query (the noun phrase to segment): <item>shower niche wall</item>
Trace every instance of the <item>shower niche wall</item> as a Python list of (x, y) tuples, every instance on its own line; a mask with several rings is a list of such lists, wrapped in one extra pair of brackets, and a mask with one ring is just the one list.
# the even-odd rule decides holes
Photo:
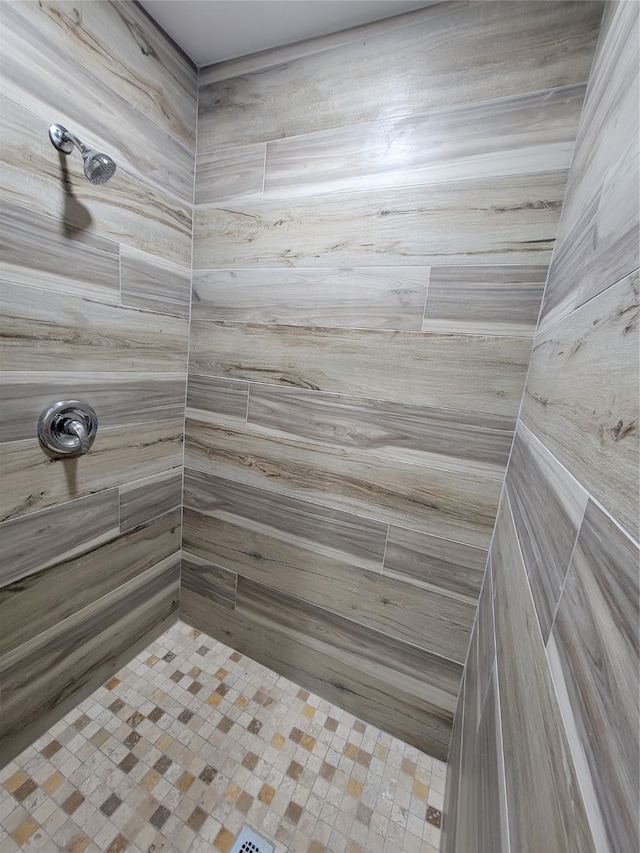
[[(435, 756), (446, 759), (458, 693), (557, 226), (602, 10), (600, 2), (444, 3), (367, 27), (195, 71), (133, 4), (4, 3), (6, 47), (2, 86), (4, 279), (3, 539), (6, 550), (0, 595), (0, 668), (5, 706), (2, 758), (17, 751), (176, 618), (181, 618)], [(92, 452), (75, 461), (52, 463), (40, 450), (34, 432), (40, 410), (54, 399), (77, 396), (94, 405), (102, 423)], [(78, 157), (57, 156), (46, 132), (56, 120), (116, 159), (119, 170), (104, 187), (86, 182)], [(190, 306), (193, 216), (193, 297)]]

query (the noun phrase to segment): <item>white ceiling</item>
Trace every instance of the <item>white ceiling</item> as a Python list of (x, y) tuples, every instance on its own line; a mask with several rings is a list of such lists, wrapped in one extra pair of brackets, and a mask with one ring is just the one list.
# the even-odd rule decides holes
[(139, 0), (144, 8), (198, 66), (203, 66), (308, 38), (324, 35), (429, 5), (434, 0)]

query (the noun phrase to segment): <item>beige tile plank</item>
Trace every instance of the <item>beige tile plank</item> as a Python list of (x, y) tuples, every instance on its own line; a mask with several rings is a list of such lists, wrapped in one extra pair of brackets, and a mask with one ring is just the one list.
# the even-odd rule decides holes
[(598, 850), (609, 851), (633, 850), (640, 844), (637, 805), (640, 794), (638, 766), (638, 648), (639, 598), (638, 567), (640, 563), (640, 550), (601, 509), (590, 500), (576, 545), (548, 648), (551, 668)]
[(234, 648), (331, 701), (358, 717), (426, 751), (431, 755), (442, 760), (446, 759), (452, 714), (410, 693), (406, 687), (389, 690), (389, 680), (403, 682), (390, 668), (379, 667), (373, 672), (363, 672), (362, 660), (353, 654), (345, 666), (339, 658), (329, 636), (316, 644), (301, 632), (284, 632), (275, 620), (266, 625), (254, 618), (251, 609), (242, 602), (234, 614), (186, 588), (181, 595), (183, 617), (191, 624), (230, 645)]
[(581, 119), (573, 165), (557, 237), (557, 246), (542, 309), (541, 324), (546, 327), (639, 267), (638, 231), (640, 227), (637, 189), (639, 182), (638, 126), (640, 121), (640, 92), (637, 72), (640, 52), (637, 3), (621, 3), (608, 6), (603, 19), (602, 34)]
[(547, 266), (505, 266), (475, 266), (433, 267), (429, 287), (422, 330), (438, 333), (533, 336), (535, 330), (547, 274)]
[(176, 554), (141, 574), (0, 658), (0, 675), (3, 685), (3, 712), (0, 727), (0, 764), (5, 764), (24, 749), (153, 640), (177, 618), (178, 600), (179, 558)]
[[(61, 7), (51, 8), (37, 4), (8, 4), (3, 6), (3, 26), (10, 37), (4, 38), (3, 94), (50, 123), (60, 122), (92, 148), (106, 152), (128, 171), (134, 172), (147, 183), (155, 184), (187, 203), (192, 197), (194, 167), (192, 141), (186, 146), (154, 120), (138, 108), (139, 97), (131, 101), (128, 93), (117, 91), (110, 85), (115, 78), (127, 80), (128, 73), (114, 58), (111, 48), (104, 44), (106, 33), (97, 34), (98, 45), (90, 42), (95, 33), (85, 31), (80, 40), (67, 30), (73, 14), (70, 7), (61, 13)], [(158, 93), (171, 74), (157, 74), (157, 64), (150, 58), (147, 64), (155, 66), (146, 73), (155, 80), (152, 90)], [(147, 83), (134, 76), (130, 83), (118, 85), (118, 89), (137, 87), (144, 93)], [(114, 6), (102, 10), (103, 15), (114, 15)], [(195, 134), (195, 111), (188, 130)], [(153, 103), (153, 94), (149, 93), (145, 104)], [(166, 104), (166, 94), (157, 100)], [(146, 31), (152, 33), (154, 29), (147, 24)], [(125, 40), (131, 45), (130, 31)]]
[(415, 531), (390, 526), (384, 561), (383, 574), (413, 583), (425, 590), (431, 589), (438, 590), (471, 602), (475, 604), (478, 600), (487, 558), (487, 551), (456, 542), (422, 534)]
[(492, 552), (492, 562), (496, 586), (495, 617), (500, 704), (504, 744), (509, 833), (512, 850), (556, 850), (594, 853), (595, 849), (556, 697), (520, 551), (508, 499), (504, 496), (498, 518)]
[(532, 434), (527, 428), (520, 424), (516, 434), (507, 476), (507, 486), (523, 558), (544, 640), (547, 641), (589, 495)]
[(188, 318), (190, 311), (191, 274), (189, 270), (153, 255), (122, 245), (120, 249), (120, 273), (121, 295), (123, 305), (145, 308), (160, 312)]
[[(117, 490), (109, 489), (96, 494), (62, 504), (50, 509), (28, 515), (0, 524), (2, 567), (0, 577), (0, 585), (4, 586), (60, 562), (92, 549), (111, 538), (118, 533), (118, 501)], [(41, 545), (37, 551), (33, 546), (34, 541)]]
[(477, 179), (569, 169), (585, 87), (580, 85), (493, 100), (493, 92), (487, 92), (488, 100), (478, 103), (370, 123), (342, 127), (267, 143), (264, 189), (264, 199), (294, 198), (324, 193), (347, 192)]
[[(48, 132), (51, 116), (41, 118), (0, 94), (0, 142), (3, 154), (3, 167), (0, 186), (6, 199), (18, 205), (63, 221), (71, 237), (89, 231), (105, 238), (136, 247), (187, 267), (191, 265), (192, 212), (190, 202), (181, 202), (164, 190), (129, 171), (123, 163), (118, 163), (118, 170), (107, 185), (93, 186), (84, 177), (81, 158), (59, 155), (49, 141)], [(117, 157), (111, 145), (107, 153)], [(24, 151), (29, 151), (30, 156), (25, 158)]]
[(371, 266), (374, 253), (378, 266), (513, 264), (538, 265), (549, 264), (564, 192), (566, 172), (554, 172), (385, 190), (260, 202), (238, 201), (219, 206), (199, 206), (195, 212), (194, 245), (194, 269), (281, 267)]
[(0, 591), (0, 655), (8, 652), (47, 630), (163, 560), (175, 554), (180, 548), (181, 516), (179, 510), (174, 510), (122, 536), (116, 536), (107, 542), (78, 557), (57, 563), (42, 571), (3, 587)]
[(209, 518), (225, 520), (245, 528), (265, 533), (277, 539), (306, 548), (375, 572), (381, 572), (387, 532), (387, 525), (349, 513), (293, 498), (268, 490), (258, 488), (187, 468), (185, 472), (184, 497), (185, 505)]
[(455, 473), (427, 466), (420, 466), (359, 452), (276, 437), (253, 428), (188, 420), (185, 459), (187, 466), (208, 474), (351, 513), (359, 516), (484, 548), (488, 547), (494, 523), (501, 484), (499, 480), (466, 473)]
[(130, 371), (138, 373), (145, 371), (176, 373), (186, 370), (188, 327), (188, 320), (93, 301), (88, 299), (53, 293), (39, 289), (6, 283), (1, 286), (4, 315), (5, 336), (2, 347), (2, 362), (5, 370), (54, 372), (69, 371)]
[(249, 380), (304, 389), (333, 392), (403, 403), (515, 417), (518, 413), (532, 342), (526, 338), (498, 336), (459, 336), (371, 330), (345, 331), (338, 329), (252, 324), (235, 324), (196, 320), (191, 323), (190, 365), (193, 372), (236, 380)]
[(118, 426), (122, 427), (183, 417), (185, 381), (184, 375), (167, 373), (95, 372), (62, 372), (57, 375), (44, 377), (40, 371), (9, 371), (0, 373), (0, 427), (3, 442), (35, 437), (40, 413), (55, 400), (82, 398), (92, 405), (98, 415), (99, 429)]
[(120, 301), (119, 266), (119, 245), (90, 231), (72, 230), (62, 220), (37, 213), (24, 207), (2, 200), (0, 204), (0, 226), (5, 237), (0, 256), (3, 277), (16, 283), (42, 287), (48, 290), (80, 296), (85, 296), (116, 303)]
[(521, 417), (525, 424), (584, 487), (614, 515), (631, 534), (638, 530), (638, 473), (639, 469), (638, 424), (638, 300), (639, 278), (637, 272), (608, 289), (536, 337)]
[(221, 418), (228, 418), (244, 423), (246, 418), (249, 383), (238, 380), (230, 380), (196, 374), (190, 372), (188, 378), (186, 403), (188, 411), (204, 419), (210, 413), (217, 421)]
[(0, 443), (0, 475), (3, 485), (0, 495), (0, 519), (10, 519), (63, 503), (70, 500), (124, 484), (130, 481), (182, 466), (183, 438), (183, 420), (172, 419), (138, 424), (134, 426), (99, 428), (95, 442), (90, 452), (82, 457), (51, 461), (35, 437), (19, 441)]
[(236, 605), (237, 579), (237, 574), (210, 563), (198, 556), (183, 552), (181, 563), (181, 589), (190, 591), (204, 598), (225, 609), (234, 610)]
[[(242, 66), (226, 65), (222, 80), (210, 82), (205, 76), (199, 90), (198, 149), (200, 153), (218, 148), (287, 137), (344, 125), (384, 119), (496, 98), (587, 82), (602, 6), (598, 3), (565, 3), (560, 4), (470, 3), (468, 7), (441, 5), (429, 9), (407, 29), (388, 28), (381, 33), (263, 69), (257, 67), (244, 74)], [(562, 49), (557, 49), (558, 34), (562, 32)], [(345, 71), (349, 77), (349, 86), (344, 85)], [(379, 73), (383, 56), (385, 73)]]
[(147, 523), (158, 516), (180, 507), (182, 503), (182, 483), (183, 477), (182, 466), (169, 471), (165, 471), (155, 475), (120, 486), (119, 491), (120, 525), (121, 532), (125, 532)]
[(198, 155), (196, 161), (195, 204), (206, 204), (234, 198), (257, 199), (262, 197), (264, 176), (266, 145), (258, 144), (243, 146)]
[(267, 430), (273, 435), (321, 443), (418, 464), (422, 464), (462, 473), (467, 472), (502, 479), (510, 450), (513, 434), (513, 420), (507, 416), (465, 412), (447, 408), (439, 409), (413, 404), (399, 403), (251, 382), (247, 422)]
[(257, 323), (384, 329), (420, 330), (430, 269), (420, 266), (415, 268), (403, 267), (366, 268), (205, 270), (194, 273), (193, 294), (193, 318), (204, 319)]
[(465, 601), (434, 591), (418, 590), (413, 586), (359, 567), (348, 561), (325, 555), (319, 549), (306, 547), (242, 525), (240, 520), (235, 523), (210, 517), (189, 508), (191, 498), (187, 495), (187, 506), (185, 510), (183, 547), (190, 553), (239, 575), (333, 612), (407, 643), (460, 663), (465, 659), (476, 606)]

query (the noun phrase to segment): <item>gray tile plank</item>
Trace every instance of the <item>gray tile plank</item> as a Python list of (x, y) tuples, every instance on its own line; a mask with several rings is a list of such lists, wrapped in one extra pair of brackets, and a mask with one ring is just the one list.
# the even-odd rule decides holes
[(349, 513), (332, 509), (306, 501), (218, 477), (212, 474), (186, 469), (185, 474), (184, 495), (185, 505), (204, 516), (229, 521), (244, 528), (268, 533), (272, 537), (339, 559), (348, 561), (354, 565), (376, 572), (381, 572), (388, 525)]
[(558, 323), (536, 336), (522, 412), (522, 420), (579, 482), (613, 514), (630, 533), (637, 533), (639, 512), (638, 505), (639, 447), (637, 439), (638, 409), (638, 292), (640, 279), (636, 273), (608, 289)]
[[(142, 176), (135, 175), (119, 160), (116, 173), (107, 186), (96, 188), (85, 179), (80, 157), (67, 158), (55, 151), (48, 138), (48, 128), (52, 119), (49, 108), (42, 118), (0, 94), (0, 143), (3, 154), (3, 194), (8, 201), (41, 214), (49, 215), (65, 223), (69, 236), (90, 231), (102, 237), (135, 247), (187, 267), (191, 264), (192, 208), (189, 201), (181, 202), (166, 191), (162, 185), (152, 185)], [(106, 149), (115, 159), (118, 155), (110, 143)], [(68, 129), (80, 130), (72, 119)], [(90, 131), (89, 141), (96, 143)], [(31, 152), (25, 159), (24, 150)], [(62, 120), (58, 113), (54, 118)]]
[(491, 675), (482, 714), (479, 720), (477, 740), (475, 745), (480, 777), (478, 781), (478, 851), (505, 851), (509, 849), (505, 794), (504, 761), (500, 723), (497, 677), (495, 667)]
[(467, 180), (569, 169), (585, 87), (580, 85), (502, 98), (488, 100), (477, 103), (369, 123), (351, 125), (267, 143), (264, 188), (264, 199), (292, 198), (323, 193), (346, 192)]
[(247, 422), (266, 429), (275, 435), (321, 443), (418, 464), (425, 464), (461, 473), (467, 472), (502, 479), (510, 450), (513, 434), (513, 423), (510, 417), (466, 412), (448, 408), (439, 409), (413, 404), (399, 403), (293, 388), (251, 383)]
[(85, 3), (80, 7), (44, 5), (37, 10), (17, 3), (19, 14), (51, 44), (66, 56), (86, 67), (94, 68), (108, 88), (129, 102), (137, 111), (157, 124), (192, 151), (195, 146), (196, 102), (196, 70), (178, 51), (158, 26), (150, 22), (144, 10), (134, 4), (118, 3)]
[[(602, 10), (600, 3), (540, 4), (470, 3), (467, 7), (439, 5), (427, 10), (408, 27), (400, 30), (387, 26), (384, 32), (266, 68), (243, 72), (242, 60), (237, 67), (227, 62), (222, 80), (210, 82), (205, 76), (199, 90), (198, 151), (203, 152), (222, 147), (281, 138), (344, 125), (385, 119), (429, 110), (586, 82)], [(557, 49), (557, 34), (562, 31), (563, 50)], [(344, 85), (345, 68), (349, 75), (349, 86)], [(385, 73), (379, 74), (383, 56)]]
[(81, 296), (88, 296), (110, 302), (120, 302), (119, 267), (119, 245), (90, 231), (75, 230), (71, 232), (62, 220), (40, 214), (2, 199), (0, 203), (0, 224), (4, 237), (0, 253), (0, 260), (3, 277), (16, 283), (41, 287), (49, 290)]
[(507, 476), (507, 486), (521, 549), (544, 641), (547, 641), (589, 495), (584, 490), (522, 423), (517, 430)]
[(181, 561), (181, 590), (188, 590), (200, 596), (213, 602), (218, 606), (230, 610), (234, 610), (236, 604), (237, 574), (210, 563), (195, 555), (183, 553)]
[[(328, 642), (333, 647), (335, 660), (347, 662), (351, 657), (357, 657), (362, 672), (373, 675), (381, 669), (392, 669), (396, 677), (391, 679), (395, 687), (403, 687), (408, 692), (412, 692), (446, 711), (451, 711), (456, 698), (462, 672), (461, 665), (394, 639), (384, 634), (309, 604), (298, 598), (275, 591), (266, 586), (239, 577), (238, 583), (238, 609), (242, 612), (249, 612), (262, 623), (277, 622), (279, 629), (304, 634), (317, 644)], [(406, 689), (413, 681), (412, 690)], [(278, 619), (281, 608), (282, 619)]]
[[(451, 722), (451, 713), (409, 692), (417, 681), (410, 682), (408, 688), (395, 685), (403, 682), (391, 668), (381, 666), (363, 673), (362, 659), (354, 654), (349, 656), (346, 663), (339, 659), (330, 637), (326, 635), (319, 641), (313, 641), (302, 632), (281, 628), (275, 619), (267, 624), (254, 615), (250, 603), (239, 596), (239, 608), (233, 613), (186, 588), (181, 595), (183, 617), (191, 624), (312, 691), (337, 704), (356, 716), (424, 750), (442, 760), (446, 759)], [(394, 682), (394, 688), (389, 690), (389, 681)]]
[(196, 162), (195, 204), (206, 204), (234, 198), (255, 199), (262, 198), (266, 145), (259, 144), (249, 145), (197, 155)]
[(158, 516), (180, 507), (182, 503), (182, 486), (183, 474), (181, 466), (176, 469), (159, 473), (147, 478), (127, 483), (119, 487), (120, 531), (126, 532), (150, 521)]
[(384, 329), (420, 330), (429, 278), (429, 267), (371, 267), (367, 268), (207, 270), (195, 272), (193, 286), (193, 318), (202, 320), (206, 319), (256, 323)]
[(477, 662), (478, 672), (477, 676), (478, 692), (478, 714), (482, 714), (482, 708), (486, 698), (492, 671), (496, 656), (493, 589), (492, 573), (490, 563), (488, 563), (478, 604), (477, 627), (478, 638), (477, 653)]
[(122, 427), (183, 417), (185, 380), (184, 375), (166, 373), (96, 372), (62, 372), (53, 376), (36, 371), (0, 372), (0, 428), (3, 441), (13, 441), (35, 436), (39, 417), (42, 411), (56, 399), (84, 399), (92, 405), (98, 416), (100, 429), (118, 426)]
[(506, 266), (432, 267), (422, 331), (445, 333), (460, 333), (490, 335), (534, 335), (548, 268), (544, 266)]
[(2, 363), (5, 370), (33, 370), (58, 373), (65, 370), (102, 371), (166, 372), (177, 373), (186, 370), (188, 329), (187, 320), (108, 304), (8, 283), (1, 286), (5, 334), (2, 346)]
[(188, 379), (186, 403), (188, 411), (197, 412), (199, 417), (206, 417), (207, 413), (214, 415), (218, 419), (224, 416), (244, 423), (246, 418), (249, 383), (238, 380), (230, 380), (200, 375), (196, 373), (189, 373)]
[[(0, 572), (0, 585), (11, 583), (61, 561), (87, 551), (108, 540), (118, 533), (118, 503), (117, 490), (111, 489), (9, 521), (3, 522), (0, 526), (2, 565)], [(35, 542), (41, 545), (37, 551), (33, 546)]]
[(185, 550), (209, 562), (269, 587), (276, 591), (294, 596), (402, 641), (459, 663), (465, 659), (475, 606), (465, 601), (434, 591), (418, 590), (411, 585), (362, 568), (336, 556), (327, 556), (317, 549), (276, 537), (268, 530), (261, 532), (243, 524), (240, 518), (234, 523), (204, 515), (190, 508), (191, 498), (187, 493), (183, 545)]
[(640, 844), (637, 807), (640, 791), (638, 752), (638, 654), (639, 594), (638, 569), (640, 562), (640, 549), (590, 500), (579, 535), (548, 647), (551, 668), (598, 850), (609, 851), (635, 850)]
[(0, 492), (0, 519), (10, 519), (110, 488), (181, 466), (183, 453), (183, 420), (172, 419), (139, 424), (128, 427), (99, 428), (95, 442), (90, 452), (82, 457), (52, 461), (44, 451), (36, 438), (0, 443), (0, 472), (3, 488)]
[(372, 266), (372, 246), (379, 266), (510, 264), (538, 265), (549, 264), (564, 192), (566, 173), (559, 171), (522, 176), (485, 179), (404, 188), (260, 202), (236, 201), (223, 205), (198, 206), (195, 211), (194, 242), (194, 269), (281, 267)]
[(191, 275), (189, 270), (153, 255), (132, 248), (121, 244), (120, 251), (120, 277), (122, 305), (144, 308), (181, 317), (189, 318), (190, 304)]
[(456, 542), (422, 534), (416, 531), (390, 526), (384, 560), (383, 574), (413, 583), (424, 589), (434, 589), (477, 603), (487, 558), (487, 551)]
[(465, 693), (462, 724), (462, 752), (461, 756), (456, 834), (457, 851), (474, 851), (478, 849), (479, 770), (477, 756), (474, 744), (477, 737), (478, 715), (478, 679), (477, 660), (478, 638), (477, 631), (473, 632), (465, 672)]
[(457, 473), (426, 466), (413, 465), (369, 454), (277, 437), (253, 428), (188, 420), (185, 450), (186, 466), (226, 479), (352, 513), (358, 516), (485, 548), (489, 546), (501, 485), (500, 481), (468, 473)]
[(465, 693), (465, 679), (464, 674), (461, 682), (452, 729), (451, 741), (447, 759), (448, 765), (444, 803), (443, 807), (442, 830), (440, 845), (440, 853), (456, 853), (456, 846), (457, 824), (459, 816), (458, 804), (460, 781), (460, 773), (462, 746), (462, 735)]
[[(109, 85), (115, 79), (126, 79), (131, 66), (125, 71), (107, 46), (102, 62), (95, 60), (96, 44), (85, 45), (72, 34), (64, 35), (70, 21), (35, 4), (6, 4), (3, 9), (3, 24), (10, 36), (4, 40), (3, 94), (34, 114), (61, 123), (97, 150), (108, 152), (124, 169), (137, 173), (145, 182), (156, 184), (185, 202), (192, 199), (194, 162), (192, 151), (156, 121), (157, 114), (151, 119), (138, 107), (147, 83), (134, 78), (132, 84), (143, 89), (132, 102), (127, 94), (117, 91)], [(151, 88), (158, 93), (170, 73), (158, 73), (156, 63), (149, 59), (154, 68), (146, 73), (156, 81)], [(50, 163), (57, 160), (56, 153), (49, 143), (51, 150)], [(188, 129), (195, 134), (195, 114)], [(153, 102), (153, 94), (145, 99), (145, 106)], [(83, 85), (78, 85), (78, 75), (81, 69)], [(147, 24), (146, 31), (153, 33), (155, 29)], [(166, 102), (166, 96), (160, 96), (159, 103)], [(130, 31), (126, 41), (131, 44)], [(111, 70), (105, 73), (105, 65)]]
[(0, 658), (0, 678), (3, 684), (3, 713), (0, 725), (0, 764), (5, 764), (25, 748), (144, 648), (177, 618), (178, 601), (179, 559), (176, 555), (165, 560)]
[[(442, 0), (425, 0), (424, 5), (419, 9), (384, 19), (348, 28), (337, 32), (300, 41), (202, 67), (199, 72), (199, 85), (206, 86), (213, 82), (251, 73), (283, 64), (307, 56), (321, 53), (340, 46), (346, 45), (387, 32), (412, 27), (418, 22), (422, 22), (428, 6), (438, 5)], [(462, 8), (469, 5), (469, 0), (451, 0), (450, 7)]]
[(375, 399), (515, 417), (518, 413), (531, 347), (530, 339), (515, 337), (458, 336), (371, 330), (346, 331), (323, 328), (220, 323), (215, 321), (193, 321), (191, 325), (190, 354), (191, 371), (201, 374), (361, 396)]
[(179, 510), (174, 510), (122, 536), (117, 536), (77, 557), (63, 560), (41, 571), (0, 588), (0, 655), (4, 654), (52, 627), (163, 560), (175, 554), (180, 549), (181, 515)]
[(639, 181), (638, 125), (640, 121), (640, 92), (637, 73), (640, 51), (638, 23), (638, 3), (619, 3), (608, 8), (603, 19), (602, 34), (581, 119), (573, 165), (557, 237), (557, 246), (542, 309), (541, 324), (546, 327), (633, 271), (640, 265), (638, 239), (640, 220), (637, 189)]
[(519, 547), (508, 499), (504, 496), (498, 517), (492, 552), (492, 563), (496, 587), (495, 616), (500, 705), (504, 745), (509, 834), (512, 850), (556, 850), (594, 853), (595, 848), (557, 701)]

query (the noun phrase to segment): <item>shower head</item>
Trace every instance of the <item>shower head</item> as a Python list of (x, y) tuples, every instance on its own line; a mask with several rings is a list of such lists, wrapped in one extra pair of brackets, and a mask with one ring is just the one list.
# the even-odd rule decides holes
[(88, 180), (94, 184), (103, 184), (111, 178), (116, 170), (116, 164), (109, 156), (91, 149), (83, 143), (74, 135), (58, 124), (52, 124), (49, 129), (50, 140), (56, 149), (66, 154), (71, 154), (75, 145), (81, 153), (84, 161), (84, 172)]

